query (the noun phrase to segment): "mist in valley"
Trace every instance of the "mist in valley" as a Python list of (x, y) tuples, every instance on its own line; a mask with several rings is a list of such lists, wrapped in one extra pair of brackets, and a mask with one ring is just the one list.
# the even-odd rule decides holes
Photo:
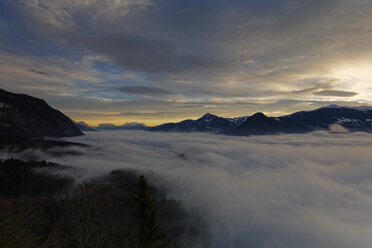
[(209, 245), (216, 248), (245, 247), (370, 247), (372, 227), (372, 135), (365, 133), (335, 134), (324, 132), (316, 132), (308, 134), (238, 137), (198, 133), (183, 134), (177, 133), (160, 133), (140, 131), (102, 131), (100, 132), (87, 132), (86, 136), (65, 139), (87, 144), (91, 147), (59, 148), (71, 150), (67, 155), (54, 157), (54, 153), (31, 150), (27, 150), (16, 156), (27, 158), (40, 158), (63, 164), (73, 165), (76, 178), (81, 180), (102, 175), (116, 169), (133, 169), (143, 172), (151, 183), (165, 190), (168, 197), (181, 201), (185, 208), (201, 216), (206, 223)]

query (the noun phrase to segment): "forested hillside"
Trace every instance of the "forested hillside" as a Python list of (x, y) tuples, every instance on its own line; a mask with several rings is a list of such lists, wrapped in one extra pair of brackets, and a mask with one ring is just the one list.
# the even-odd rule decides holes
[(148, 183), (145, 177), (133, 171), (114, 171), (107, 175), (101, 177), (78, 182), (74, 178), (63, 173), (68, 171), (70, 167), (43, 161), (33, 161), (25, 162), (18, 159), (0, 160), (0, 248), (69, 247), (116, 247), (120, 248), (147, 247), (185, 247), (194, 242), (204, 235), (205, 228), (199, 218), (186, 211), (178, 201), (167, 199), (164, 193)]

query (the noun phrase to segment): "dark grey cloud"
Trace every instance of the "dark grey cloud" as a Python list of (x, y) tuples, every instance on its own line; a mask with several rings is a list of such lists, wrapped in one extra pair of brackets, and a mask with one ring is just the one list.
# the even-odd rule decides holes
[(49, 77), (50, 77), (52, 76), (48, 73), (44, 71), (39, 70), (31, 68), (30, 70), (29, 68), (29, 71), (37, 74), (42, 75)]
[(103, 54), (110, 57), (117, 66), (135, 71), (150, 73), (157, 73), (164, 74), (207, 70), (208, 69), (218, 69), (228, 65), (228, 61), (224, 61), (206, 54), (200, 53), (193, 51), (188, 51), (179, 46), (179, 44), (166, 39), (146, 37), (139, 35), (119, 34), (99, 36), (86, 36), (78, 34), (71, 35), (71, 42), (79, 45), (84, 48), (99, 54)]
[(340, 80), (338, 79), (326, 79), (328, 80), (323, 80), (317, 83), (315, 83), (313, 87), (311, 87), (299, 90), (288, 92), (290, 94), (298, 95), (303, 94), (307, 94), (315, 92), (326, 89), (330, 89), (332, 88), (334, 83)]
[(324, 90), (322, 91), (318, 91), (313, 93), (314, 95), (321, 96), (327, 96), (344, 97), (352, 97), (357, 95), (360, 93), (348, 91), (332, 90)]
[(120, 87), (118, 90), (123, 93), (131, 94), (144, 95), (169, 95), (173, 94), (173, 93), (165, 89), (156, 87), (138, 86), (127, 86), (123, 87)]
[[(258, 0), (207, 1), (199, 2), (180, 1), (176, 4), (169, 0), (157, 1), (149, 7), (140, 11), (127, 12), (123, 17), (114, 10), (110, 19), (114, 19), (109, 26), (105, 19), (101, 18), (94, 20), (91, 16), (97, 16), (97, 2), (95, 8), (87, 3), (79, 5), (78, 15), (69, 4), (54, 3), (44, 0), (37, 4), (25, 4), (33, 11), (43, 13), (47, 12), (49, 17), (54, 15), (66, 18), (77, 25), (66, 33), (64, 28), (56, 35), (56, 27), (52, 24), (53, 35), (94, 52), (102, 53), (112, 57), (116, 64), (126, 68), (144, 72), (153, 72), (170, 74), (181, 71), (188, 71), (205, 68), (219, 68), (253, 58), (267, 70), (284, 62), (291, 67), (296, 67), (299, 61), (289, 62), (293, 58), (298, 59), (302, 57), (301, 64), (307, 61), (311, 62), (315, 56), (325, 52), (339, 52), (338, 45), (345, 50), (353, 49), (354, 41), (363, 38), (357, 29), (367, 31), (369, 21), (368, 12), (371, 8), (361, 0), (357, 0), (352, 7), (345, 0), (329, 1), (315, 0), (311, 1), (297, 0), (288, 1)], [(341, 14), (344, 10), (361, 17), (347, 22), (348, 17)], [(90, 19), (97, 25), (89, 25), (79, 20), (86, 18)], [(88, 10), (96, 10), (89, 15), (84, 12), (84, 4)], [(43, 9), (43, 2), (50, 9)], [(64, 10), (73, 11), (74, 15), (70, 14)], [(224, 68), (224, 73), (229, 73), (229, 69)], [(316, 63), (310, 68), (319, 67)], [(351, 33), (355, 35), (347, 37)], [(324, 55), (319, 57), (323, 59)]]

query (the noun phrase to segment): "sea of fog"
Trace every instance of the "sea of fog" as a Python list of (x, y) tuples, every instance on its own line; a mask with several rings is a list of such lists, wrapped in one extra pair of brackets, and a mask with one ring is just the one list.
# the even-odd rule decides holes
[(310, 134), (238, 137), (198, 133), (165, 133), (138, 131), (102, 131), (100, 132), (87, 132), (86, 136), (68, 139), (72, 141), (90, 144), (90, 148), (76, 148), (84, 155), (76, 156), (49, 157), (50, 160), (83, 168), (80, 176), (95, 176), (120, 168), (132, 168), (145, 171), (154, 175), (151, 180), (167, 189), (169, 197), (181, 200), (186, 207), (200, 212), (207, 221), (210, 242), (213, 248), (279, 248), (283, 247), (304, 248), (316, 247), (323, 248), (370, 248), (372, 244), (372, 135), (364, 133), (332, 134), (325, 132), (315, 132)]

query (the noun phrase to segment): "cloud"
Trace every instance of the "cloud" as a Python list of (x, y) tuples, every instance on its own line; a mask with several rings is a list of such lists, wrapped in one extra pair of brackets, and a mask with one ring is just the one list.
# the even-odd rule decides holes
[(8, 29), (8, 24), (5, 20), (1, 20), (0, 18), (0, 31), (3, 30), (3, 31)]
[(333, 78), (329, 78), (331, 79), (322, 80), (314, 85), (312, 87), (294, 91), (290, 92), (287, 93), (297, 95), (303, 94), (307, 94), (316, 92), (323, 89), (331, 89), (336, 82), (340, 81), (339, 79)]
[[(81, 109), (80, 105), (71, 106), (66, 97), (64, 102), (49, 95), (75, 95), (88, 103), (87, 97), (101, 99), (95, 110), (100, 111), (103, 100), (114, 102), (115, 111), (125, 105), (117, 100), (126, 100), (130, 106), (129, 113), (137, 111), (150, 113), (180, 112), (178, 116), (164, 121), (169, 121), (207, 112), (219, 112), (224, 115), (246, 115), (267, 108), (274, 114), (283, 114), (316, 106), (322, 102), (327, 103), (330, 96), (343, 95), (334, 91), (340, 89), (347, 92), (359, 93), (355, 102), (370, 103), (372, 95), (368, 82), (372, 80), (369, 72), (372, 50), (372, 32), (370, 28), (372, 4), (365, 0), (347, 1), (314, 0), (276, 1), (272, 0), (190, 1), (180, 0), (175, 4), (169, 0), (152, 1), (112, 0), (54, 1), (48, 0), (30, 1), (22, 0), (7, 4), (18, 7), (10, 10), (10, 14), (18, 14), (19, 19), (12, 20), (6, 16), (4, 20), (11, 26), (2, 40), (2, 48), (18, 58), (22, 56), (21, 69), (39, 68), (53, 76), (53, 80), (36, 73), (14, 73), (5, 62), (1, 65), (2, 87), (30, 92), (39, 97), (47, 96), (49, 101), (57, 102), (65, 110), (75, 110), (73, 119), (83, 119), (85, 115), (77, 116), (77, 110), (94, 112), (94, 105)], [(147, 101), (136, 101), (144, 95), (120, 94), (116, 89), (123, 85), (142, 86), (159, 88), (178, 93), (172, 96), (176, 102), (152, 102), (158, 104), (153, 110)], [(180, 101), (192, 102), (198, 109), (186, 108), (180, 109)], [(151, 94), (146, 97), (156, 99), (161, 95)], [(216, 98), (223, 99), (219, 103), (211, 104)], [(12, 67), (21, 67), (11, 61)], [(143, 106), (134, 106), (134, 101)], [(313, 103), (314, 98), (318, 100), (317, 104)]]
[(177, 112), (166, 112), (151, 111), (147, 112), (126, 112), (122, 113), (122, 115), (127, 117), (129, 116), (144, 117), (148, 117), (152, 118), (155, 115), (164, 117), (166, 116), (171, 117), (177, 115)]
[(212, 248), (244, 248), (249, 246), (258, 248), (283, 247), (294, 247), (311, 248), (316, 247), (369, 248), (372, 241), (371, 233), (372, 227), (372, 170), (370, 165), (372, 144), (372, 136), (366, 133), (332, 134), (325, 132), (316, 132), (309, 134), (267, 136), (235, 137), (197, 133), (184, 134), (127, 131), (119, 132), (90, 132), (84, 137), (73, 138), (69, 140), (91, 144), (91, 148), (78, 150), (84, 156), (66, 156), (57, 158), (35, 151), (27, 151), (46, 159), (83, 168), (82, 177), (96, 176), (118, 168), (131, 168), (154, 172), (156, 176), (150, 178), (153, 182), (167, 188), (169, 196), (181, 200), (186, 207), (192, 209), (199, 209), (208, 222), (208, 233)]
[[(65, 28), (66, 26), (71, 28), (77, 25), (79, 21), (84, 22), (86, 18), (93, 22), (104, 19), (111, 20), (127, 14), (131, 10), (145, 8), (152, 5), (152, 1), (148, 0), (82, 0), (78, 1), (70, 0), (40, 0), (36, 1), (32, 0), (21, 0), (20, 3), (33, 14), (37, 13), (40, 19), (49, 24), (55, 27)], [(86, 11), (90, 12), (89, 16), (86, 15)]]
[(314, 95), (321, 96), (328, 96), (345, 97), (352, 97), (358, 95), (359, 93), (349, 91), (331, 90), (325, 90), (321, 91), (318, 91), (313, 93)]
[(29, 71), (40, 75), (44, 75), (50, 77), (49, 73), (45, 72), (46, 71), (42, 71), (35, 69), (31, 68), (30, 70), (29, 68)]
[[(282, 2), (268, 1), (217, 1), (207, 1), (195, 4), (187, 4), (182, 1), (175, 6), (168, 1), (131, 1), (127, 0), (117, 1), (110, 0), (104, 1), (91, 0), (81, 1), (43, 1), (23, 1), (25, 9), (38, 20), (60, 19), (65, 21), (54, 21), (62, 24), (72, 22), (75, 28), (58, 30), (53, 26), (46, 35), (92, 52), (106, 55), (112, 59), (113, 64), (127, 70), (160, 75), (156, 83), (164, 84), (167, 89), (170, 85), (184, 86), (179, 82), (185, 82), (199, 89), (205, 94), (215, 95), (218, 88), (218, 94), (229, 96), (249, 94), (255, 86), (265, 85), (271, 88), (274, 94), (281, 91), (275, 88), (282, 86), (295, 90), (305, 83), (304, 76), (325, 77), (334, 65), (357, 58), (368, 56), (365, 49), (370, 50), (370, 46), (366, 42), (372, 33), (368, 30), (372, 8), (361, 0), (357, 0), (352, 6), (346, 1), (286, 1)], [(341, 14), (346, 10), (359, 18), (348, 21), (346, 16)], [(308, 81), (304, 88), (312, 88), (314, 82)], [(231, 87), (228, 81), (235, 81), (237, 87)], [(189, 93), (187, 87), (181, 91)], [(45, 11), (49, 17), (44, 17)]]
[(129, 94), (146, 95), (169, 95), (174, 94), (169, 91), (165, 89), (161, 88), (154, 87), (138, 86), (126, 86), (118, 89), (120, 92)]
[(28, 56), (17, 54), (17, 55), (0, 51), (0, 72), (1, 86), (10, 91), (25, 93), (30, 94), (36, 97), (43, 98), (48, 101), (55, 100), (59, 96), (77, 96), (81, 98), (96, 97), (98, 98), (116, 91), (112, 89), (117, 87), (123, 83), (110, 83), (110, 81), (115, 81), (119, 79), (125, 81), (136, 82), (137, 79), (129, 73), (117, 73), (113, 74), (98, 70), (95, 66), (95, 62), (104, 60), (104, 57), (89, 55), (74, 59), (50, 55), (41, 57), (28, 55)]
[(162, 39), (151, 38), (138, 35), (119, 34), (113, 35), (96, 36), (75, 34), (70, 37), (71, 42), (98, 54), (103, 54), (111, 58), (115, 64), (124, 68), (140, 72), (165, 74), (192, 71), (221, 68), (228, 63), (214, 58), (211, 56), (205, 55), (194, 52), (184, 51), (171, 41)]

